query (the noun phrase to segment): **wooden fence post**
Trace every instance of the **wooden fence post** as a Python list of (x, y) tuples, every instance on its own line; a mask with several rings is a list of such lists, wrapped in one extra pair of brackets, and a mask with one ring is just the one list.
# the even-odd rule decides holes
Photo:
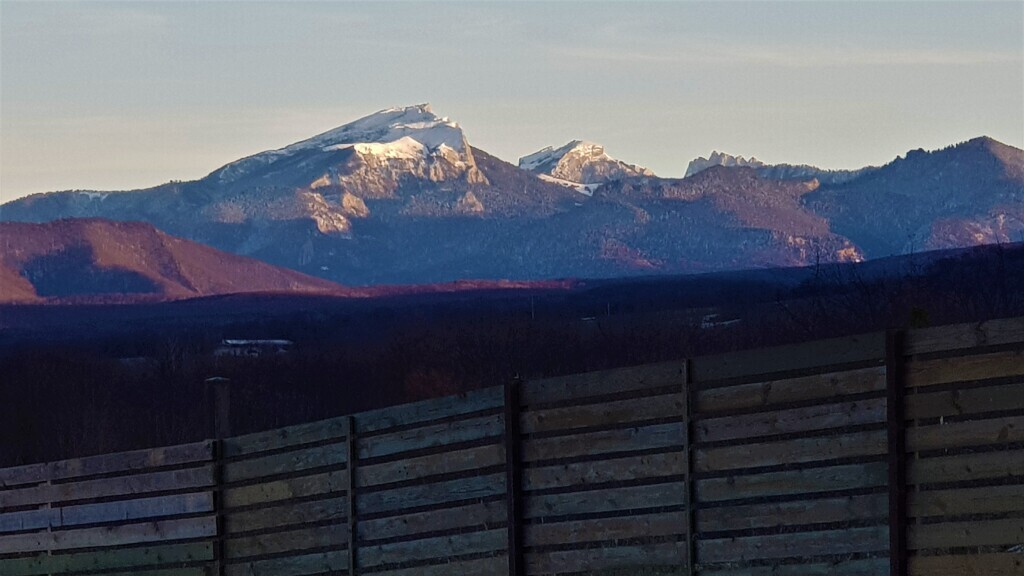
[(213, 501), (215, 516), (214, 558), (215, 558), (214, 574), (221, 576), (225, 573), (225, 546), (224, 542), (225, 536), (223, 496), (223, 477), (224, 441), (230, 434), (230, 392), (229, 387), (230, 379), (221, 377), (212, 377), (205, 380), (208, 389), (212, 389), (213, 405), (213, 429), (215, 438), (212, 442), (212, 452), (214, 471)]
[(356, 438), (356, 426), (354, 416), (346, 416), (346, 436), (348, 455), (347, 471), (348, 491), (347, 513), (348, 531), (348, 576), (354, 576), (358, 569), (357, 558), (357, 531), (356, 484), (356, 463), (358, 456)]
[(904, 336), (903, 331), (889, 330), (886, 336), (887, 420), (888, 454), (889, 538), (890, 568), (890, 576), (905, 576), (907, 567), (906, 494), (906, 470), (904, 408), (904, 397), (905, 393), (904, 380), (903, 344)]
[(696, 551), (695, 536), (695, 525), (696, 519), (694, 482), (692, 476), (692, 443), (693, 435), (692, 416), (694, 408), (691, 389), (690, 360), (685, 360), (684, 364), (681, 385), (683, 400), (683, 423), (684, 437), (683, 464), (685, 479), (685, 487), (684, 503), (686, 510), (686, 522), (685, 531), (687, 551), (686, 560), (686, 574), (691, 575), (695, 574), (695, 555)]
[(526, 572), (522, 547), (522, 504), (520, 442), (519, 422), (520, 418), (520, 391), (521, 383), (518, 377), (506, 382), (504, 388), (504, 444), (506, 459), (507, 540), (509, 576), (524, 576)]

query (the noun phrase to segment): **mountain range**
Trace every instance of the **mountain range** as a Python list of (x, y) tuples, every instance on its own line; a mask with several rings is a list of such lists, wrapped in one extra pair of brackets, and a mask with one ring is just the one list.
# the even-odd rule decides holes
[[(433, 113), (429, 104), (384, 110), (300, 142), (234, 161), (193, 182), (173, 182), (147, 189), (117, 192), (78, 190), (39, 194), (8, 202), (0, 208), (0, 220), (38, 223), (70, 218), (98, 218), (149, 223), (164, 232), (229, 252), (347, 285), (437, 283), (467, 278), (524, 280), (579, 277), (608, 277), (650, 273), (682, 273), (862, 260), (934, 248), (948, 248), (1017, 240), (1024, 234), (1024, 151), (982, 136), (934, 152), (912, 151), (883, 166), (835, 172), (798, 164), (770, 165), (721, 153), (691, 161), (685, 178), (661, 178), (646, 168), (612, 158), (601, 145), (578, 140), (522, 157), (517, 167), (471, 145), (459, 123)], [(0, 280), (27, 294), (25, 283), (0, 275)], [(0, 273), (28, 276), (18, 267)], [(6, 226), (0, 230), (0, 243), (10, 234)]]

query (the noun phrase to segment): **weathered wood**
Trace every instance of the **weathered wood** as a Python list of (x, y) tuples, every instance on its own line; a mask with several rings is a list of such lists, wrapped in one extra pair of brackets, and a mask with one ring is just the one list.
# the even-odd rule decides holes
[(878, 520), (880, 524), (886, 522), (888, 507), (887, 494), (870, 494), (864, 495), (839, 497), (710, 508), (698, 510), (698, 528), (700, 532), (708, 532), (836, 522)]
[(347, 564), (347, 550), (334, 551), (263, 560), (241, 562), (236, 564), (228, 564), (225, 568), (225, 576), (297, 576), (316, 575), (346, 570)]
[(925, 484), (1024, 476), (1024, 450), (1013, 450), (916, 459), (908, 461), (908, 484)]
[(523, 499), (522, 446), (522, 381), (518, 378), (506, 380), (504, 388), (503, 423), (504, 427), (502, 440), (504, 449), (506, 490), (505, 495), (506, 544), (505, 548), (508, 564), (508, 576), (525, 576), (526, 570), (523, 541)]
[(887, 391), (886, 395), (887, 407), (886, 417), (888, 444), (888, 523), (890, 576), (906, 576), (907, 542), (906, 456), (905, 452), (906, 436), (904, 421), (904, 397), (906, 393), (906, 370), (903, 353), (904, 332), (891, 329), (887, 334), (886, 347), (886, 375)]
[(228, 509), (246, 506), (271, 503), (296, 498), (302, 498), (319, 495), (335, 495), (348, 490), (348, 482), (347, 473), (343, 470), (334, 471), (262, 483), (223, 489), (222, 494), (223, 506)]
[(680, 451), (615, 458), (604, 460), (551, 465), (524, 470), (523, 481), (524, 489), (532, 491), (571, 486), (584, 486), (612, 482), (636, 480), (666, 476), (676, 476), (684, 474), (684, 455)]
[(344, 421), (347, 438), (347, 450), (350, 457), (345, 470), (346, 474), (345, 482), (349, 489), (346, 500), (347, 538), (346, 547), (348, 551), (346, 571), (350, 576), (356, 574), (358, 557), (359, 522), (356, 503), (358, 495), (355, 473), (359, 463), (359, 451), (357, 447), (360, 440), (357, 436), (357, 424), (354, 416), (347, 416)]
[(341, 443), (301, 449), (294, 451), (257, 457), (238, 461), (225, 463), (223, 467), (223, 482), (232, 483), (258, 478), (346, 464), (348, 457), (348, 452), (346, 443)]
[(909, 562), (909, 574), (913, 576), (1019, 576), (1024, 573), (1024, 555), (1017, 553), (993, 553), (988, 554), (953, 556), (913, 556)]
[(49, 484), (0, 492), (0, 509), (49, 503), (58, 504), (66, 501), (113, 497), (125, 495), (141, 495), (152, 492), (184, 491), (214, 486), (214, 472), (212, 463), (200, 467), (147, 473), (59, 484)]
[(50, 528), (59, 528), (87, 524), (96, 524), (114, 522), (129, 522), (147, 518), (159, 518), (179, 515), (209, 512), (213, 511), (213, 494), (209, 492), (197, 493), (90, 504), (0, 514), (0, 533)]
[(971, 388), (928, 393), (911, 394), (905, 398), (905, 419), (923, 419), (967, 415), (1012, 410), (1024, 410), (1024, 382), (979, 388)]
[(482, 476), (472, 477), (365, 493), (360, 492), (356, 502), (357, 514), (362, 515), (396, 511), (414, 507), (438, 505), (446, 503), (484, 498), (504, 494), (507, 485), (504, 472)]
[(910, 387), (925, 387), (935, 385), (1024, 375), (1024, 349), (1002, 352), (911, 362), (907, 364), (907, 376), (906, 385)]
[(559, 431), (621, 423), (638, 422), (682, 416), (683, 404), (682, 393), (677, 393), (578, 406), (543, 409), (524, 412), (522, 420), (522, 432), (529, 434), (541, 432)]
[(908, 331), (904, 353), (908, 355), (947, 351), (1024, 342), (1024, 318), (1013, 318), (991, 320), (979, 323), (967, 323)]
[(211, 516), (193, 518), (156, 521), (62, 531), (32, 533), (6, 536), (0, 539), (0, 554), (95, 547), (109, 547), (148, 542), (168, 541), (208, 537), (213, 536), (216, 531), (215, 519)]
[(912, 517), (936, 517), (972, 514), (993, 514), (1015, 512), (1024, 512), (1024, 484), (1001, 486), (989, 486), (977, 488), (962, 488), (938, 490), (912, 491), (909, 495), (909, 512)]
[(486, 438), (499, 438), (503, 430), (503, 417), (500, 413), (490, 415), (443, 423), (361, 438), (358, 443), (358, 452), (361, 459), (375, 458), (454, 444), (479, 440)]
[(462, 575), (485, 576), (509, 576), (507, 558), (503, 556), (495, 556), (469, 560), (455, 561), (426, 565), (420, 565), (408, 568), (393, 569), (373, 572), (374, 576), (449, 576)]
[(773, 560), (778, 559), (880, 552), (888, 550), (888, 528), (880, 526), (764, 535), (700, 540), (698, 544), (698, 562), (705, 563), (737, 562), (757, 560)]
[(727, 416), (700, 420), (695, 423), (697, 442), (707, 442), (748, 438), (777, 434), (818, 431), (840, 427), (885, 422), (886, 400), (882, 398), (820, 405), (759, 413)]
[(317, 548), (340, 547), (345, 546), (348, 541), (348, 533), (347, 526), (343, 525), (330, 524), (325, 526), (320, 526), (235, 538), (226, 539), (224, 543), (225, 558), (232, 560), (274, 554), (281, 554), (289, 552), (295, 553)]
[(639, 569), (666, 566), (680, 566), (687, 562), (687, 547), (685, 542), (667, 542), (654, 544), (630, 544), (597, 548), (540, 552), (529, 552), (526, 559), (529, 574), (546, 574), (575, 573), (620, 568)]
[(876, 576), (887, 573), (888, 567), (888, 558), (866, 558), (850, 560), (838, 560), (826, 562), (797, 563), (789, 564), (775, 564), (737, 568), (705, 568), (700, 571), (701, 576)]
[(360, 546), (359, 563), (360, 568), (370, 568), (382, 565), (447, 558), (457, 556), (505, 550), (507, 534), (505, 528), (491, 530), (427, 538), (416, 540), (384, 544)]
[(211, 542), (197, 542), (115, 550), (102, 550), (60, 555), (42, 555), (31, 557), (0, 560), (0, 572), (6, 576), (22, 576), (52, 574), (152, 566), (160, 566), (209, 561), (213, 559), (213, 551)]
[(888, 466), (886, 462), (869, 462), (871, 463), (830, 466), (747, 475), (740, 475), (698, 480), (696, 486), (698, 502), (718, 502), (738, 499), (796, 495), (880, 487), (886, 486)]
[(325, 441), (339, 441), (345, 439), (345, 432), (344, 417), (302, 424), (230, 438), (224, 439), (224, 456), (228, 458)]
[(767, 374), (793, 371), (848, 364), (876, 362), (880, 365), (885, 357), (885, 342), (884, 333), (869, 334), (754, 350), (750, 350), (696, 358), (692, 360), (691, 381), (698, 383)]
[(27, 485), (36, 484), (47, 481), (50, 477), (51, 463), (38, 463), (0, 469), (0, 489), (5, 489)]
[(678, 506), (685, 504), (685, 485), (680, 481), (661, 484), (638, 486), (628, 486), (555, 494), (533, 495), (526, 499), (524, 506), (524, 517), (529, 519), (587, 513), (628, 512), (659, 507)]
[(675, 535), (682, 535), (685, 531), (686, 511), (664, 513), (626, 516), (622, 517), (537, 523), (526, 526), (524, 532), (524, 544), (529, 547), (547, 546), (593, 542), (607, 542), (625, 539), (642, 538)]
[(909, 451), (921, 451), (951, 448), (976, 447), (980, 446), (1021, 442), (1024, 438), (1024, 416), (1019, 416), (973, 421), (955, 422), (907, 428), (905, 448)]
[(360, 433), (364, 434), (401, 426), (428, 423), (432, 421), (500, 408), (503, 400), (503, 387), (497, 386), (477, 390), (456, 395), (360, 413), (353, 416)]
[(483, 469), (503, 464), (505, 460), (504, 446), (500, 444), (493, 444), (453, 451), (409, 458), (380, 464), (360, 465), (356, 471), (356, 485), (360, 488), (421, 479), (437, 475)]
[(524, 462), (544, 461), (643, 450), (681, 446), (684, 437), (682, 422), (667, 423), (544, 438), (531, 438), (524, 441), (522, 450)]
[(54, 462), (51, 466), (51, 480), (62, 480), (77, 477), (120, 472), (133, 472), (142, 469), (207, 462), (211, 461), (213, 454), (212, 441), (203, 441), (190, 444), (111, 454)]
[(334, 499), (305, 502), (297, 504), (292, 503), (260, 509), (236, 512), (229, 512), (224, 515), (224, 529), (226, 533), (231, 534), (274, 528), (278, 528), (331, 520), (338, 521), (346, 518), (347, 503), (345, 498), (332, 498)]
[(822, 436), (713, 448), (699, 448), (695, 450), (695, 464), (697, 470), (702, 472), (721, 471), (771, 465), (805, 463), (857, 456), (869, 456), (885, 454), (887, 450), (887, 436), (885, 430), (875, 430), (838, 435)]
[(997, 519), (910, 525), (908, 533), (908, 543), (910, 548), (915, 550), (926, 549), (944, 549), (952, 547), (987, 546), (1007, 546), (1024, 545), (1024, 518)]
[(503, 501), (494, 500), (486, 502), (477, 502), (455, 507), (368, 520), (359, 521), (359, 536), (361, 541), (367, 541), (406, 536), (428, 532), (435, 532), (476, 527), (484, 529), (506, 522), (506, 506)]
[(831, 400), (844, 396), (885, 390), (885, 367), (870, 367), (853, 370), (827, 373), (787, 379), (774, 380), (695, 391), (695, 411), (701, 414), (706, 414), (756, 408), (765, 408), (778, 405), (816, 400)]
[(665, 387), (673, 387), (677, 385), (685, 368), (685, 362), (669, 362), (658, 364), (651, 364), (611, 370), (593, 372), (525, 382), (522, 387), (521, 398), (522, 404), (528, 406), (538, 404), (576, 400), (609, 394), (613, 394)]

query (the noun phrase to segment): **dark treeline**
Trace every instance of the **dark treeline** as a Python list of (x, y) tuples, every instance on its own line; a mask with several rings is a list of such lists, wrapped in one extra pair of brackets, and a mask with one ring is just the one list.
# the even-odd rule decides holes
[[(199, 440), (213, 436), (211, 392), (204, 380), (216, 376), (230, 378), (233, 433), (243, 433), (500, 384), (514, 377), (536, 378), (894, 328), (914, 327), (1024, 315), (1024, 247), (1016, 245), (958, 252), (944, 259), (912, 258), (890, 262), (703, 277), (653, 278), (600, 282), (572, 291), (519, 291), (440, 295), (365, 301), (280, 297), (233, 297), (141, 306), (0, 308), (0, 465), (11, 465)], [(296, 343), (289, 354), (256, 358), (216, 358), (212, 352), (223, 338), (280, 338)]]

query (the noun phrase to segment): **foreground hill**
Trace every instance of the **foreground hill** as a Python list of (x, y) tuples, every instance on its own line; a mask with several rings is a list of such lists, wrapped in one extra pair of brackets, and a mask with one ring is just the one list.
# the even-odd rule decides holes
[(460, 125), (420, 105), (387, 109), (283, 148), (261, 152), (228, 164), (201, 179), (127, 192), (70, 191), (35, 195), (4, 204), (0, 219), (35, 223), (82, 216), (151, 223), (166, 233), (347, 285), (428, 284), (471, 278), (521, 281), (573, 277), (597, 278), (629, 275), (687, 273), (848, 261), (919, 251), (922, 247), (951, 248), (1017, 239), (1024, 231), (1024, 152), (984, 138), (936, 152), (913, 152), (882, 168), (835, 172), (799, 165), (768, 165), (718, 154), (691, 167), (689, 178), (658, 178), (644, 168), (610, 158), (599, 145), (575, 141), (524, 158), (521, 169), (472, 146)]
[(77, 299), (123, 301), (176, 299), (236, 293), (278, 292), (346, 294), (345, 289), (337, 284), (279, 268), (251, 259), (225, 253), (197, 243), (170, 236), (147, 224), (118, 222), (93, 219), (76, 219), (41, 224), (1, 223), (0, 229), (0, 302), (26, 302)]

